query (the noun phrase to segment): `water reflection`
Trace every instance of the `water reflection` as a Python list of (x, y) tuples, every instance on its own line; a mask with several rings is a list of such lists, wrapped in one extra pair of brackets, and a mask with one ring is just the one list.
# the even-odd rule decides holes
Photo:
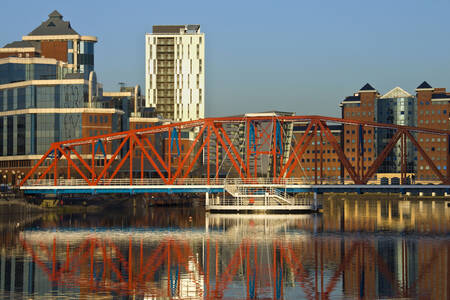
[[(188, 299), (262, 299), (266, 298), (279, 299), (375, 298), (414, 297), (429, 299), (446, 299), (450, 297), (450, 209), (445, 202), (410, 202), (389, 200), (377, 201), (346, 200), (325, 201), (323, 215), (232, 215), (206, 214), (200, 209), (171, 208), (143, 210), (126, 214), (45, 215), (39, 218), (34, 217), (18, 226), (3, 227), (0, 267), (0, 298), (30, 297), (37, 298), (65, 296), (81, 298), (91, 297), (149, 299), (167, 298)], [(8, 224), (15, 223), (8, 216)]]

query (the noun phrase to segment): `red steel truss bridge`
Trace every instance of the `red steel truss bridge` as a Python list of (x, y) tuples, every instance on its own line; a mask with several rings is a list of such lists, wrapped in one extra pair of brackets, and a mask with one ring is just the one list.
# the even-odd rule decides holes
[[(450, 191), (450, 168), (449, 149), (450, 131), (319, 116), (284, 116), (268, 113), (233, 117), (211, 118), (177, 123), (53, 143), (42, 157), (19, 184), (26, 193), (106, 193), (199, 192), (223, 192), (229, 180), (236, 184), (280, 187), (289, 192), (315, 191), (319, 193), (328, 191), (343, 192), (353, 191), (360, 192), (374, 191), (407, 192), (430, 191), (442, 193)], [(395, 147), (396, 159), (400, 167), (400, 185), (388, 185), (372, 184), (381, 165), (385, 162)], [(433, 176), (435, 185), (416, 185), (409, 182), (411, 151), (416, 151), (416, 165), (420, 161)], [(387, 131), (382, 147), (378, 147), (378, 154), (369, 160), (366, 145), (368, 141), (366, 132)], [(429, 139), (418, 137), (433, 137), (446, 142), (442, 149), (446, 149), (441, 161), (445, 161), (446, 166), (437, 165), (425, 142)], [(328, 162), (324, 157), (325, 147), (333, 152), (339, 160), (341, 174), (331, 179), (326, 171)], [(331, 128), (337, 125), (342, 125), (342, 133), (348, 130), (353, 133), (353, 151), (345, 151), (344, 140), (334, 135)], [(313, 153), (313, 166), (308, 175), (302, 165), (307, 151)], [(293, 129), (301, 126), (301, 130), (293, 134)]]

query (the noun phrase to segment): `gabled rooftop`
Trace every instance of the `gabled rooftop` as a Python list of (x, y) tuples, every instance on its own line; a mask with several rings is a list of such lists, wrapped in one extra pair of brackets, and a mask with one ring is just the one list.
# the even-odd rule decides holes
[(432, 89), (432, 86), (430, 85), (425, 81), (424, 81), (415, 89)]
[(32, 36), (39, 36), (60, 35), (78, 35), (78, 33), (73, 29), (68, 21), (63, 21), (63, 16), (56, 10), (49, 14), (49, 18), (45, 21), (39, 26), (27, 35)]
[(380, 97), (381, 99), (396, 98), (404, 98), (411, 97), (413, 96), (401, 88), (400, 87), (396, 87), (394, 88), (384, 95)]
[(359, 90), (362, 91), (376, 91), (375, 88), (374, 88), (368, 83), (367, 83)]

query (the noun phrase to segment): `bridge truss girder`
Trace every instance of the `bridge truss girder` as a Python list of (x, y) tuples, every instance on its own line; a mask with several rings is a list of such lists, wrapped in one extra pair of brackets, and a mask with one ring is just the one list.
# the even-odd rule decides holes
[[(219, 176), (219, 171), (222, 161), (228, 160), (232, 167), (243, 181), (250, 181), (258, 176), (257, 158), (266, 155), (272, 163), (273, 181), (278, 182), (290, 177), (300, 162), (307, 148), (314, 145), (315, 155), (314, 181), (317, 185), (323, 179), (323, 143), (328, 142), (336, 153), (344, 170), (355, 184), (367, 184), (397, 143), (400, 142), (401, 154), (401, 182), (405, 183), (406, 171), (407, 140), (412, 143), (442, 184), (450, 184), (450, 147), (447, 147), (447, 173), (443, 174), (416, 139), (414, 134), (419, 133), (443, 136), (450, 140), (450, 131), (379, 123), (319, 116), (262, 116), (246, 117), (213, 118), (163, 125), (123, 132), (83, 138), (53, 143), (45, 154), (23, 179), (19, 185), (24, 185), (32, 175), (42, 179), (49, 173), (53, 173), (54, 185), (58, 186), (59, 168), (65, 160), (66, 169), (65, 178), (70, 179), (74, 172), (89, 185), (94, 186), (115, 178), (118, 172), (124, 167), (129, 170), (130, 185), (133, 185), (133, 171), (140, 169), (140, 178), (144, 179), (144, 161), (148, 162), (166, 185), (182, 183), (189, 175), (202, 156), (206, 159), (206, 179), (208, 184)], [(364, 128), (378, 128), (392, 131), (392, 136), (387, 144), (372, 162), (364, 160), (364, 137), (362, 133)], [(352, 163), (339, 142), (333, 135), (329, 127), (330, 123), (354, 126), (358, 128), (356, 161)], [(281, 128), (286, 124), (301, 124), (305, 125), (306, 129), (300, 139), (293, 143), (284, 160), (282, 145), (285, 135)], [(228, 124), (244, 125), (245, 147), (238, 149), (224, 127)], [(185, 153), (173, 153), (173, 141), (180, 136), (180, 131), (190, 130), (193, 135), (192, 142)], [(165, 155), (160, 153), (152, 142), (157, 134), (165, 134), (170, 147)], [(104, 156), (103, 166), (99, 168), (95, 163), (102, 151)], [(215, 162), (211, 155), (211, 148), (215, 141)], [(141, 166), (132, 166), (137, 154)], [(219, 147), (225, 152), (220, 162)], [(255, 125), (265, 121), (266, 128)], [(43, 171), (37, 176), (38, 167)], [(211, 170), (211, 165), (215, 165), (215, 170)], [(113, 148), (113, 143), (119, 144)]]

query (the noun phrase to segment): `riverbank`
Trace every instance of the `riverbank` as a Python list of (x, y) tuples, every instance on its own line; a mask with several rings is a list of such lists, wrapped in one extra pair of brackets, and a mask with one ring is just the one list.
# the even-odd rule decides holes
[(68, 213), (87, 212), (98, 212), (103, 210), (102, 206), (94, 205), (89, 205), (85, 206), (81, 205), (62, 205), (51, 207), (47, 207), (28, 202), (24, 198), (20, 199), (15, 198), (17, 199), (11, 200), (0, 199), (0, 215), (6, 212), (9, 214), (30, 214), (48, 212)]

